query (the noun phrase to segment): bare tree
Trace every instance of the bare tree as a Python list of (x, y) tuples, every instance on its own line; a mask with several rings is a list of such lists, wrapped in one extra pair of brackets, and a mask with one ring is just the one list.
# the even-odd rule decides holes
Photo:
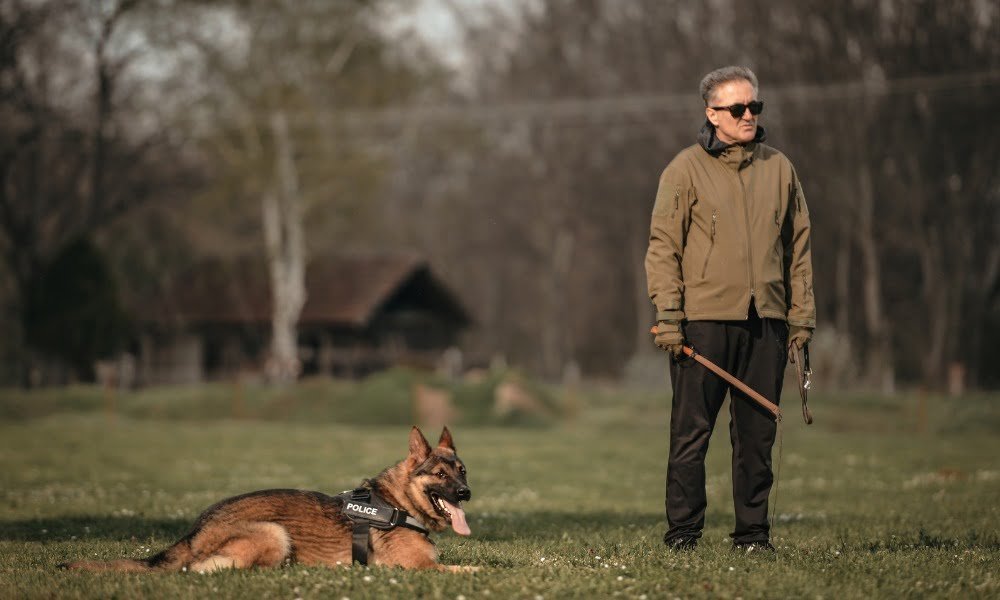
[(10, 301), (23, 320), (28, 292), (47, 264), (61, 249), (74, 240), (92, 235), (140, 205), (168, 197), (182, 179), (183, 161), (162, 159), (174, 151), (167, 136), (133, 127), (147, 108), (129, 92), (139, 76), (134, 67), (137, 58), (155, 49), (150, 43), (133, 47), (122, 43), (125, 36), (143, 37), (134, 19), (147, 7), (136, 1), (95, 3), (64, 0), (31, 1), (5, 0), (0, 4), (0, 37), (3, 41), (0, 63), (0, 112), (3, 116), (0, 161), (0, 248), (13, 282)]
[(262, 192), (262, 218), (271, 282), (273, 308), (271, 354), (267, 370), (272, 380), (283, 381), (295, 379), (300, 372), (296, 328), (300, 313), (306, 299), (305, 278), (305, 244), (302, 218), (301, 193), (285, 114), (279, 110), (271, 115), (271, 129), (274, 137), (277, 163), (277, 182), (274, 190)]
[(273, 381), (291, 381), (299, 372), (297, 322), (306, 299), (305, 276), (310, 252), (342, 248), (351, 237), (378, 229), (364, 227), (366, 191), (386, 168), (378, 163), (387, 152), (366, 138), (351, 138), (338, 112), (403, 100), (418, 86), (419, 74), (409, 64), (389, 58), (387, 45), (373, 25), (380, 4), (350, 1), (304, 3), (286, 0), (260, 4), (221, 1), (218, 5), (231, 22), (234, 39), (224, 43), (209, 37), (198, 41), (209, 74), (218, 83), (207, 88), (200, 104), (207, 126), (200, 132), (208, 160), (220, 166), (215, 183), (206, 190), (205, 199), (228, 212), (247, 213), (245, 199), (254, 198), (271, 285), (272, 329), (267, 371)]

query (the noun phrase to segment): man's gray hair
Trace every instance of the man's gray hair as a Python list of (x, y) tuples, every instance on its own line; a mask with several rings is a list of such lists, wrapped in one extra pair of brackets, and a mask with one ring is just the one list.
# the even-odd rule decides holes
[(712, 71), (703, 77), (700, 84), (700, 93), (707, 106), (719, 86), (725, 83), (736, 80), (746, 80), (752, 85), (755, 96), (758, 91), (758, 81), (756, 76), (749, 68), (740, 66), (727, 66)]

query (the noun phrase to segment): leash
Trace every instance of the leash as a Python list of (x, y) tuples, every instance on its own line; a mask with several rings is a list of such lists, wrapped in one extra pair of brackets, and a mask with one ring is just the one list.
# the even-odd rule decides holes
[[(778, 484), (780, 480), (780, 470), (782, 459), (783, 435), (782, 415), (779, 407), (738, 379), (700, 354), (692, 348), (686, 345), (682, 347), (684, 353), (748, 395), (760, 405), (772, 413), (776, 423), (776, 436), (778, 448), (778, 456), (773, 478), (773, 500), (771, 504), (770, 534), (773, 538), (776, 522), (778, 490)], [(803, 412), (807, 425), (813, 421), (806, 405), (805, 393), (800, 385), (800, 391), (803, 395)], [(802, 361), (798, 361), (800, 380), (802, 379)], [(808, 367), (806, 367), (806, 378), (808, 388)]]
[[(802, 405), (802, 411), (804, 422), (808, 425), (813, 424), (813, 417), (808, 406), (808, 391), (811, 386), (811, 379), (812, 371), (810, 365), (808, 342), (795, 351), (789, 353), (789, 359), (796, 367), (799, 391)], [(778, 459), (775, 469), (774, 486), (774, 498), (771, 507), (771, 532), (773, 533), (776, 524), (778, 488), (778, 484), (780, 480), (780, 471), (782, 456), (783, 429), (780, 419), (777, 426)]]
[[(692, 358), (732, 385), (739, 389), (772, 414), (778, 424), (782, 421), (782, 415), (779, 407), (738, 379), (699, 353), (692, 347), (683, 344), (682, 350), (684, 354)], [(802, 412), (804, 421), (808, 425), (813, 424), (813, 417), (808, 407), (808, 391), (811, 385), (811, 379), (812, 371), (810, 365), (808, 343), (801, 348), (789, 353), (789, 361), (796, 365), (800, 396), (802, 403)], [(659, 334), (655, 324), (650, 330), (653, 335)]]
[[(738, 379), (708, 359), (703, 356), (690, 346), (683, 345), (682, 350), (684, 354), (692, 358), (726, 381), (740, 390), (768, 411), (774, 416), (776, 424), (776, 441), (778, 448), (778, 456), (774, 471), (773, 488), (773, 500), (771, 504), (770, 531), (773, 535), (776, 523), (778, 490), (783, 449), (783, 438), (782, 415), (779, 407)], [(808, 390), (811, 385), (811, 376), (812, 372), (809, 362), (808, 343), (796, 351), (789, 353), (789, 361), (796, 365), (804, 421), (808, 425), (813, 424), (813, 418), (808, 406)], [(657, 326), (653, 325), (650, 331), (654, 335), (658, 334)]]
[(744, 383), (705, 357), (689, 346), (686, 345), (682, 347), (684, 353), (698, 362), (750, 397), (774, 416), (776, 422), (780, 423), (782, 419), (780, 408)]
[(780, 471), (782, 459), (783, 435), (783, 429), (782, 422), (778, 419), (776, 435), (777, 437), (778, 454), (773, 483), (773, 500), (771, 504), (771, 508), (770, 529), (769, 533), (772, 538), (775, 530), (777, 509), (778, 487), (780, 479)]
[(812, 373), (809, 356), (808, 344), (804, 344), (801, 348), (789, 353), (789, 359), (796, 367), (800, 396), (802, 404), (803, 419), (808, 426), (813, 423), (813, 418), (808, 407), (808, 391), (811, 385), (811, 377)]

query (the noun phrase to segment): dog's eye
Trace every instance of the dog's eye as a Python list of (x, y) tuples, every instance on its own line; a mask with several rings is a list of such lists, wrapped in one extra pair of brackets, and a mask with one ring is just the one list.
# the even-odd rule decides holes
[(466, 473), (466, 469), (464, 466), (460, 466), (459, 469), (460, 474), (464, 476)]
[(442, 479), (444, 479), (446, 478), (446, 474), (442, 471), (438, 471), (435, 475)]

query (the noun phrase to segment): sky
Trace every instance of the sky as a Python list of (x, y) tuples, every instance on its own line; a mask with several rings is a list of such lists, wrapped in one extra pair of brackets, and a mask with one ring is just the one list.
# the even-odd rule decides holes
[(439, 52), (446, 64), (459, 72), (465, 64), (463, 46), (461, 20), (467, 19), (473, 23), (481, 22), (491, 11), (513, 12), (516, 6), (527, 0), (409, 0), (405, 3), (413, 8), (395, 14), (387, 24), (388, 30), (394, 33), (403, 34), (413, 33), (426, 40), (431, 47)]

